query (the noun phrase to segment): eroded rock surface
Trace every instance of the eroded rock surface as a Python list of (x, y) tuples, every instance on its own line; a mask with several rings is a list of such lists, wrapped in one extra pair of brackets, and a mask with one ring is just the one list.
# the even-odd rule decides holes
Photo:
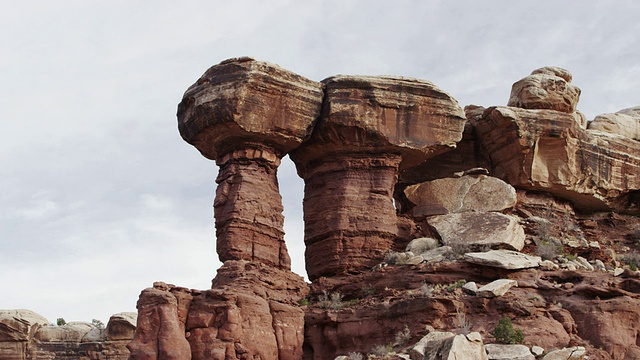
[(178, 108), (178, 120), (180, 133), (185, 140), (195, 146), (204, 156), (215, 160), (220, 167), (214, 204), (216, 223), (217, 251), (222, 262), (229, 260), (243, 260), (258, 261), (288, 269), (291, 263), (284, 242), (282, 203), (276, 175), (281, 158), (308, 137), (314, 120), (319, 116), (322, 99), (322, 85), (272, 64), (248, 58), (237, 58), (224, 61), (206, 71), (200, 79), (186, 91)]
[(461, 138), (464, 127), (464, 114), (455, 99), (428, 81), (405, 78), (381, 77), (335, 76), (324, 80), (325, 94), (322, 113), (310, 138), (290, 155), (305, 183), (304, 214), (307, 273), (310, 279), (342, 273), (362, 271), (376, 264), (384, 253), (391, 248), (398, 231), (393, 196), (398, 174), (440, 153), (452, 149)]
[(481, 175), (467, 175), (457, 178), (444, 178), (408, 186), (404, 191), (406, 197), (410, 203), (414, 205), (411, 211), (412, 216), (416, 218), (433, 215), (467, 212), (483, 212), (502, 211), (514, 207), (516, 203), (516, 191), (512, 186), (497, 178)]
[(579, 88), (571, 84), (571, 74), (566, 70), (556, 67), (546, 67), (535, 70), (528, 76), (515, 83), (512, 88), (508, 106), (518, 107), (525, 109), (544, 109), (555, 110), (566, 113), (571, 113), (575, 112), (578, 101), (581, 92)]
[(596, 116), (594, 120), (590, 122), (588, 128), (591, 130), (596, 130), (623, 136), (640, 141), (640, 107), (634, 107), (632, 108), (624, 109), (612, 114), (603, 114)]
[(494, 165), (492, 174), (519, 188), (551, 193), (559, 197), (571, 200), (579, 209), (592, 211), (613, 209), (626, 212), (638, 213), (640, 208), (640, 142), (625, 137), (585, 130), (576, 123), (573, 115), (551, 110), (527, 110), (510, 107), (494, 107), (488, 109), (477, 123), (477, 129), (480, 143), (489, 155)]

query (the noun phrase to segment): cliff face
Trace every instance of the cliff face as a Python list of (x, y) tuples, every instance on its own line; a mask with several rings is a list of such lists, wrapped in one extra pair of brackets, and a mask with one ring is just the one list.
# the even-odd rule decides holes
[[(333, 359), (341, 355), (355, 360), (367, 354), (373, 358), (568, 359), (587, 354), (590, 359), (640, 359), (640, 254), (640, 143), (637, 135), (638, 113), (635, 107), (599, 117), (589, 125), (577, 108), (580, 93), (568, 71), (554, 67), (541, 68), (514, 84), (507, 106), (461, 108), (454, 98), (428, 81), (398, 77), (335, 76), (316, 83), (272, 64), (239, 57), (214, 66), (186, 91), (177, 111), (180, 135), (220, 167), (214, 204), (218, 256), (223, 263), (208, 290), (193, 290), (159, 282), (140, 293), (137, 328), (129, 347), (131, 360), (204, 359)], [(289, 153), (305, 183), (304, 205), (306, 261), (310, 284), (290, 271), (290, 259), (284, 242), (282, 206), (277, 174), (281, 158)], [(36, 349), (61, 354), (63, 350), (51, 350), (60, 335), (46, 335), (35, 321), (14, 321), (0, 342), (3, 359), (30, 359)], [(507, 341), (496, 329), (506, 316), (521, 333), (523, 345), (498, 345)], [(102, 352), (109, 342), (124, 341), (125, 337), (107, 337)]]

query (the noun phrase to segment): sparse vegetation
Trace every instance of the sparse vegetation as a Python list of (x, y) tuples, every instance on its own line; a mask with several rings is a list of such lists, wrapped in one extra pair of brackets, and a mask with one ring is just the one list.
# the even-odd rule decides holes
[(518, 344), (522, 343), (524, 339), (522, 331), (514, 328), (510, 318), (506, 316), (501, 319), (491, 334), (493, 335), (497, 342), (505, 344)]
[(539, 256), (544, 260), (553, 260), (559, 255), (563, 253), (563, 246), (555, 244), (551, 241), (540, 240), (536, 248), (536, 252), (538, 256)]
[(347, 355), (349, 356), (349, 360), (363, 360), (364, 358), (362, 354), (360, 353), (355, 352), (351, 352)]
[(629, 233), (628, 236), (629, 240), (636, 242), (639, 246), (640, 244), (640, 228)]
[(425, 282), (420, 288), (420, 293), (421, 293), (423, 297), (430, 297), (434, 291), (434, 286), (430, 284), (426, 284)]
[(64, 318), (57, 318), (56, 323), (57, 326), (61, 326), (66, 325), (66, 322)]
[(396, 333), (395, 336), (394, 341), (395, 339), (395, 343), (398, 347), (402, 347), (404, 346), (409, 342), (411, 338), (411, 334), (409, 329), (407, 325), (405, 325), (403, 330)]
[(362, 293), (364, 297), (374, 295), (376, 292), (376, 290), (371, 284), (367, 283), (362, 288)]
[(463, 279), (462, 279), (455, 282), (451, 283), (444, 288), (449, 292), (453, 292), (457, 289), (462, 287), (462, 286), (466, 284), (467, 281)]
[(461, 334), (466, 335), (470, 333), (471, 332), (472, 324), (468, 319), (466, 316), (465, 312), (458, 309), (456, 309), (456, 319), (457, 323), (456, 327)]
[(323, 290), (323, 294), (318, 297), (318, 304), (321, 308), (326, 309), (337, 310), (341, 309), (344, 305), (342, 302), (343, 295), (339, 292), (334, 292), (329, 295), (326, 291)]
[(387, 344), (385, 345), (378, 345), (371, 350), (371, 354), (372, 354), (379, 357), (383, 357), (388, 355), (393, 349), (391, 345)]
[(298, 303), (299, 306), (307, 306), (311, 303), (310, 302), (308, 298), (305, 298), (301, 299)]
[(637, 271), (640, 266), (640, 254), (634, 251), (623, 255), (619, 257), (620, 260), (629, 266), (629, 268), (633, 271)]
[(578, 255), (576, 254), (568, 253), (564, 253), (563, 255), (567, 260), (572, 261), (576, 260)]
[(105, 329), (105, 324), (101, 321), (97, 319), (92, 319), (92, 324), (97, 328), (103, 330), (101, 329)]

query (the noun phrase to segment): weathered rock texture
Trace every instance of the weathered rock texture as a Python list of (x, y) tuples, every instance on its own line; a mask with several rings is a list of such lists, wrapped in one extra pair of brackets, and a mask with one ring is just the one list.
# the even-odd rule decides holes
[(624, 109), (612, 114), (603, 114), (596, 116), (594, 120), (590, 122), (588, 128), (592, 130), (597, 130), (623, 136), (640, 141), (640, 107), (634, 107), (632, 108)]
[[(585, 117), (576, 110), (580, 90), (571, 84), (569, 71), (552, 67), (541, 68), (514, 85), (508, 107), (467, 107), (464, 115), (454, 98), (427, 81), (394, 77), (334, 76), (318, 84), (267, 63), (243, 58), (226, 61), (212, 68), (186, 93), (178, 112), (181, 136), (220, 165), (215, 207), (219, 257), (224, 261), (209, 290), (191, 290), (161, 283), (142, 292), (138, 305), (141, 315), (131, 350), (131, 359), (298, 359), (331, 360), (351, 352), (372, 353), (374, 347), (405, 354), (412, 350), (412, 358), (458, 357), (487, 359), (482, 343), (493, 340), (492, 331), (502, 317), (508, 316), (527, 342), (548, 349), (585, 349), (591, 359), (631, 359), (640, 357), (640, 279), (633, 267), (638, 246), (640, 197), (640, 147), (631, 132), (613, 129), (585, 130)], [(311, 286), (291, 272), (282, 232), (282, 208), (276, 176), (279, 160), (288, 152), (305, 182), (304, 204), (306, 259)], [(429, 349), (424, 334), (445, 333), (437, 338)]]
[(619, 211), (636, 213), (640, 212), (640, 142), (629, 138), (585, 130), (576, 123), (573, 115), (550, 110), (528, 110), (509, 107), (494, 107), (486, 110), (476, 126), (480, 142), (483, 148), (489, 155), (493, 164), (493, 175), (499, 177), (517, 188), (547, 192), (572, 201), (580, 210), (603, 210), (614, 209)]
[(467, 212), (481, 212), (502, 211), (514, 207), (516, 203), (516, 191), (512, 186), (497, 178), (481, 175), (466, 175), (458, 178), (444, 178), (408, 186), (404, 191), (407, 200), (415, 206), (411, 209), (411, 213), (414, 218), (425, 216)]
[(126, 360), (130, 354), (125, 345), (132, 339), (135, 329), (136, 313), (121, 313), (113, 315), (110, 319), (105, 329), (100, 329), (91, 324), (83, 322), (71, 322), (61, 326), (49, 325), (47, 319), (29, 310), (0, 310), (0, 359), (5, 360), (57, 359), (66, 360), (104, 360), (108, 359), (119, 360)]
[(393, 194), (399, 173), (453, 147), (461, 139), (464, 126), (464, 115), (456, 100), (429, 82), (407, 78), (336, 76), (324, 80), (325, 94), (322, 113), (309, 140), (291, 154), (300, 175), (305, 181), (304, 212), (307, 273), (310, 279), (342, 273), (357, 272), (371, 267), (392, 246), (398, 230), (393, 201)]
[(530, 75), (515, 83), (512, 88), (508, 106), (511, 106), (526, 109), (545, 109), (554, 110), (566, 113), (571, 113), (575, 112), (579, 97), (581, 92), (579, 88), (571, 84), (572, 76), (568, 71), (557, 67), (545, 67), (533, 71)]
[(284, 242), (282, 203), (276, 175), (281, 158), (308, 137), (313, 121), (318, 117), (322, 100), (321, 84), (307, 79), (274, 65), (249, 58), (229, 59), (211, 68), (185, 92), (182, 102), (178, 105), (178, 120), (180, 133), (185, 140), (193, 145), (205, 156), (216, 161), (220, 168), (217, 180), (218, 186), (214, 203), (216, 223), (217, 251), (221, 261), (232, 260), (258, 261), (288, 269), (291, 263)]

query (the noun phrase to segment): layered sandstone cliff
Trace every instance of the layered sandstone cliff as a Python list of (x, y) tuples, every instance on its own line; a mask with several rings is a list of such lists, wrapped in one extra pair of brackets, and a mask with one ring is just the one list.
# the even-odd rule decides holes
[[(516, 350), (482, 344), (500, 341), (492, 330), (505, 315), (522, 330), (525, 344), (522, 358), (562, 358), (564, 353), (587, 354), (594, 359), (632, 359), (640, 354), (640, 318), (635, 310), (640, 303), (640, 288), (634, 255), (640, 244), (640, 146), (634, 129), (637, 114), (630, 108), (618, 115), (602, 116), (589, 125), (577, 108), (580, 93), (568, 71), (555, 67), (541, 68), (514, 84), (507, 106), (460, 108), (454, 98), (428, 81), (398, 77), (335, 76), (316, 83), (274, 65), (249, 58), (236, 58), (213, 66), (186, 92), (177, 112), (181, 136), (220, 167), (214, 204), (218, 256), (223, 263), (209, 290), (195, 290), (159, 283), (143, 291), (138, 302), (139, 318), (135, 339), (130, 343), (131, 359), (331, 359), (341, 355), (393, 358), (393, 353), (411, 353), (412, 358), (470, 353), (476, 358), (496, 358), (498, 352)], [(282, 204), (277, 178), (278, 165), (289, 153), (305, 183), (304, 210), (307, 271), (311, 285), (292, 272), (283, 234)]]

